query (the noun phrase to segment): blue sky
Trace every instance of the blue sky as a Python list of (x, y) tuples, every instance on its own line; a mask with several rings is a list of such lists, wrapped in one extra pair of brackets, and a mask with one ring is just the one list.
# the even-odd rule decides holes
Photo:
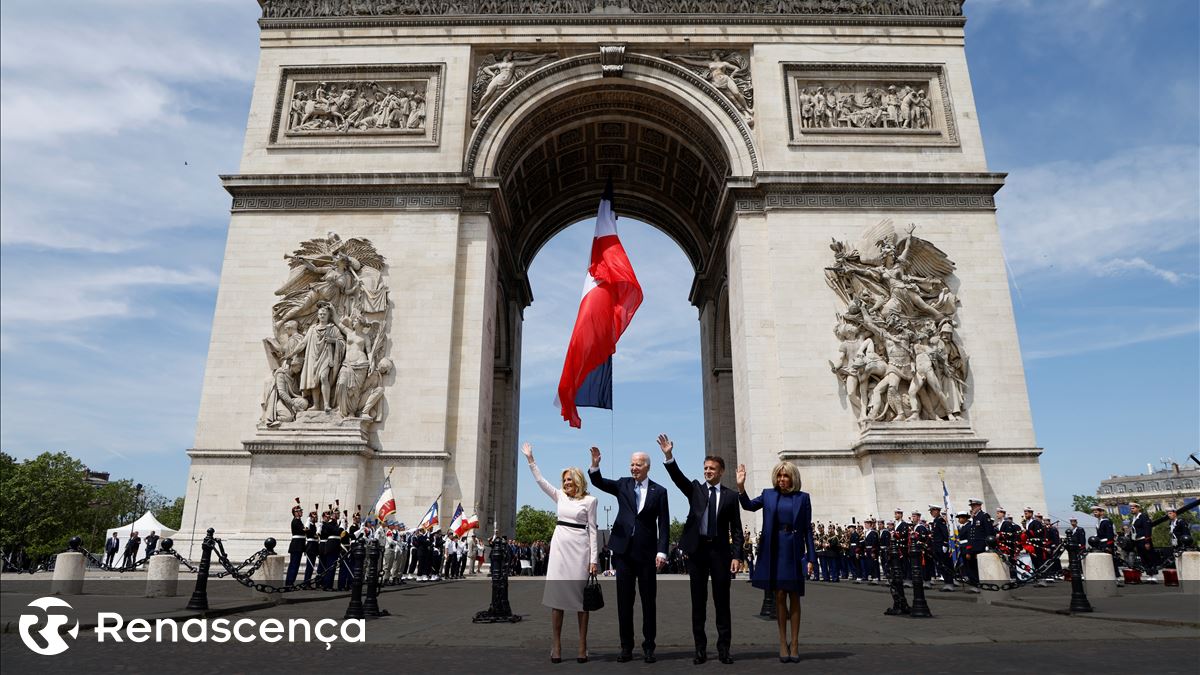
[[(228, 201), (216, 174), (236, 172), (257, 59), (256, 5), (252, 0), (124, 0), (53, 3), (7, 0), (0, 7), (0, 415), (0, 447), (19, 457), (65, 449), (97, 469), (150, 484), (169, 496), (183, 491), (228, 220)], [(968, 0), (967, 52), (990, 168), (1010, 175), (997, 199), (1038, 440), (1051, 511), (1062, 514), (1072, 493), (1091, 493), (1109, 474), (1140, 471), (1163, 456), (1182, 460), (1199, 446), (1200, 288), (1198, 9), (1192, 0)], [(615, 425), (603, 411), (586, 411), (584, 432), (569, 432), (549, 403), (576, 306), (591, 228), (587, 221), (571, 227), (544, 247), (530, 270), (536, 301), (526, 312), (521, 436), (534, 442), (544, 467), (585, 463), (587, 446), (616, 447), (618, 472), (632, 447), (650, 449), (659, 430), (672, 434), (687, 465), (697, 466), (703, 444), (697, 323), (686, 298), (691, 273), (680, 249), (653, 228), (623, 220), (621, 233), (648, 296), (618, 353)], [(547, 505), (522, 467), (519, 502)]]

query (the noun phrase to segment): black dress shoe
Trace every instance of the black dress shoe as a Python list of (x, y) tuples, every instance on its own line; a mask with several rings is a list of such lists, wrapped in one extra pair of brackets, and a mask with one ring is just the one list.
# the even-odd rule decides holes
[(733, 664), (734, 660), (733, 659), (728, 652), (720, 652), (719, 655), (719, 661), (724, 664)]
[(696, 650), (695, 655), (693, 662), (696, 665), (704, 664), (707, 660), (707, 656), (705, 650)]
[(632, 653), (625, 651), (621, 651), (617, 658), (617, 662), (622, 663), (628, 662), (632, 660)]
[(644, 654), (644, 663), (655, 663), (657, 660), (654, 654), (654, 650), (646, 650)]

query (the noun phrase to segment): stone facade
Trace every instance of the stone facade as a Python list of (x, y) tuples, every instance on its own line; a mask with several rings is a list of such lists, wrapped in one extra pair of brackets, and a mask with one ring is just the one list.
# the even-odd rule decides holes
[[(691, 299), (700, 318), (706, 447), (749, 466), (751, 486), (762, 487), (780, 457), (798, 462), (820, 520), (940, 501), (939, 470), (956, 497), (1046, 506), (994, 206), (1004, 175), (988, 172), (963, 49), (962, 18), (955, 2), (882, 2), (793, 4), (806, 12), (723, 15), (622, 11), (622, 3), (600, 3), (550, 23), (532, 16), (379, 12), (384, 3), (349, 3), (365, 11), (332, 15), (278, 13), (288, 2), (264, 3), (260, 58), (239, 172), (222, 178), (232, 197), (232, 213), (194, 446), (184, 522), (215, 527), (231, 551), (254, 550), (265, 536), (276, 535), (293, 499), (367, 506), (390, 471), (399, 518), (412, 525), (438, 496), (445, 515), (458, 503), (509, 532), (515, 512), (522, 309), (533, 300), (525, 273), (541, 245), (565, 225), (593, 214), (605, 175), (613, 176), (623, 215), (655, 223), (677, 241), (696, 269)], [(829, 326), (845, 306), (826, 284), (831, 240), (849, 241), (889, 217), (934, 243), (956, 264), (949, 283), (961, 304), (954, 330), (971, 355), (962, 418), (860, 423), (828, 361), (839, 345)], [(389, 371), (383, 379), (383, 411), (353, 428), (262, 428), (263, 349), (285, 253), (332, 232), (369, 241), (387, 262)], [(800, 125), (797, 93), (814, 82), (856, 97), (855, 112), (887, 103), (877, 92), (920, 90), (933, 101), (927, 119), (870, 110), (859, 118), (891, 121), (827, 127), (816, 143)], [(506, 55), (523, 65), (487, 95)], [(305, 102), (323, 99), (322, 119), (303, 121)]]
[(1200, 469), (1178, 467), (1174, 469), (1167, 469), (1136, 475), (1114, 475), (1102, 481), (1096, 492), (1096, 496), (1104, 507), (1111, 513), (1119, 513), (1119, 508), (1134, 500), (1152, 511), (1181, 506), (1200, 497)]

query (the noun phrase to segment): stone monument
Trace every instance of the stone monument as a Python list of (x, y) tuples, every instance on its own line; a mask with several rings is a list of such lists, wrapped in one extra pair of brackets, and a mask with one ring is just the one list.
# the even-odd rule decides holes
[(940, 473), (956, 498), (1045, 508), (1041, 476), (993, 201), (1005, 175), (988, 171), (965, 56), (961, 0), (800, 0), (767, 3), (679, 0), (552, 0), (352, 1), (261, 0), (261, 51), (240, 168), (221, 179), (232, 198), (230, 227), (194, 444), (181, 542), (213, 526), (232, 555), (253, 552), (265, 537), (279, 535), (296, 496), (310, 503), (372, 504), (389, 475), (399, 519), (413, 524), (436, 498), (446, 514), (457, 504), (510, 535), (515, 514), (522, 312), (534, 299), (526, 274), (539, 248), (563, 227), (593, 214), (606, 176), (612, 176), (622, 215), (655, 224), (676, 241), (695, 269), (691, 293), (701, 332), (706, 451), (746, 465), (758, 487), (781, 457), (798, 463), (819, 520), (879, 513), (941, 499)]

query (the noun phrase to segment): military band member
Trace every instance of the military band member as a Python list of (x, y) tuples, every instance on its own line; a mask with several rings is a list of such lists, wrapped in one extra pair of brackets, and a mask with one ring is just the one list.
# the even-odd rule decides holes
[(979, 585), (978, 561), (977, 556), (985, 550), (984, 539), (979, 533), (979, 529), (971, 519), (971, 514), (966, 511), (960, 511), (955, 515), (958, 522), (958, 540), (961, 566), (968, 583), (966, 590), (970, 593), (980, 593)]
[(880, 549), (880, 533), (876, 527), (876, 520), (870, 516), (865, 522), (866, 528), (863, 540), (865, 576), (869, 585), (877, 585), (881, 580), (879, 563)]
[(1152, 532), (1153, 528), (1150, 519), (1136, 502), (1130, 502), (1130, 508), (1132, 519), (1131, 525), (1135, 549), (1147, 574), (1146, 583), (1155, 584), (1159, 582), (1157, 578), (1158, 570), (1158, 557), (1152, 542)]
[(1060, 545), (1062, 544), (1062, 538), (1060, 533), (1055, 527), (1048, 517), (1037, 514), (1041, 519), (1044, 526), (1045, 536), (1045, 557), (1051, 560), (1049, 571), (1050, 577), (1045, 580), (1051, 583), (1056, 582), (1058, 577), (1061, 577), (1063, 572), (1060, 557), (1056, 552), (1061, 553)]
[(982, 554), (988, 545), (988, 539), (996, 536), (996, 527), (991, 517), (982, 507), (982, 501), (977, 498), (973, 498), (968, 501), (970, 509), (970, 518), (973, 525), (973, 531), (976, 538), (984, 543), (984, 547), (976, 552)]
[(1191, 549), (1193, 544), (1193, 540), (1189, 523), (1178, 517), (1178, 512), (1176, 508), (1171, 508), (1166, 511), (1168, 517), (1170, 542), (1173, 550), (1178, 554), (1179, 551), (1186, 551)]
[[(1040, 518), (1035, 516), (1033, 508), (1027, 505), (1024, 509), (1024, 526), (1026, 541), (1026, 551), (1030, 554), (1032, 571), (1036, 571), (1040, 569), (1046, 558), (1045, 551), (1045, 527)], [(1046, 587), (1045, 581), (1039, 578), (1035, 585), (1039, 587)]]
[(1077, 518), (1070, 518), (1068, 527), (1065, 531), (1065, 541), (1072, 545), (1077, 546), (1081, 552), (1086, 549), (1086, 533), (1084, 529), (1078, 525)]
[(862, 553), (862, 534), (859, 526), (852, 524), (848, 526), (847, 547), (847, 551), (849, 558), (851, 576), (854, 584), (861, 584), (864, 577)]
[(928, 525), (923, 522), (921, 510), (913, 510), (910, 515), (910, 532), (909, 545), (906, 557), (910, 560), (910, 569), (912, 566), (911, 557), (914, 549), (921, 552), (920, 559), (920, 569), (911, 569), (912, 580), (914, 584), (920, 583), (927, 588), (932, 588), (929, 581), (932, 577), (932, 561), (929, 542), (931, 534)]
[(953, 577), (953, 566), (951, 561), (949, 543), (950, 537), (949, 526), (941, 513), (942, 507), (937, 505), (929, 504), (928, 508), (930, 515), (931, 548), (930, 557), (932, 565), (928, 577), (933, 578), (939, 571), (944, 583), (941, 592), (955, 592)]
[(1095, 537), (1095, 550), (1112, 556), (1114, 573), (1118, 586), (1123, 586), (1123, 579), (1120, 572), (1118, 559), (1115, 550), (1116, 535), (1114, 523), (1107, 516), (1105, 510), (1102, 506), (1097, 505), (1092, 507), (1091, 512), (1097, 519), (1097, 533)]
[(299, 570), (301, 559), (305, 551), (306, 544), (305, 527), (302, 519), (303, 509), (297, 496), (295, 505), (291, 509), (292, 518), (291, 523), (291, 537), (288, 549), (289, 561), (285, 578), (285, 586), (293, 585)]

